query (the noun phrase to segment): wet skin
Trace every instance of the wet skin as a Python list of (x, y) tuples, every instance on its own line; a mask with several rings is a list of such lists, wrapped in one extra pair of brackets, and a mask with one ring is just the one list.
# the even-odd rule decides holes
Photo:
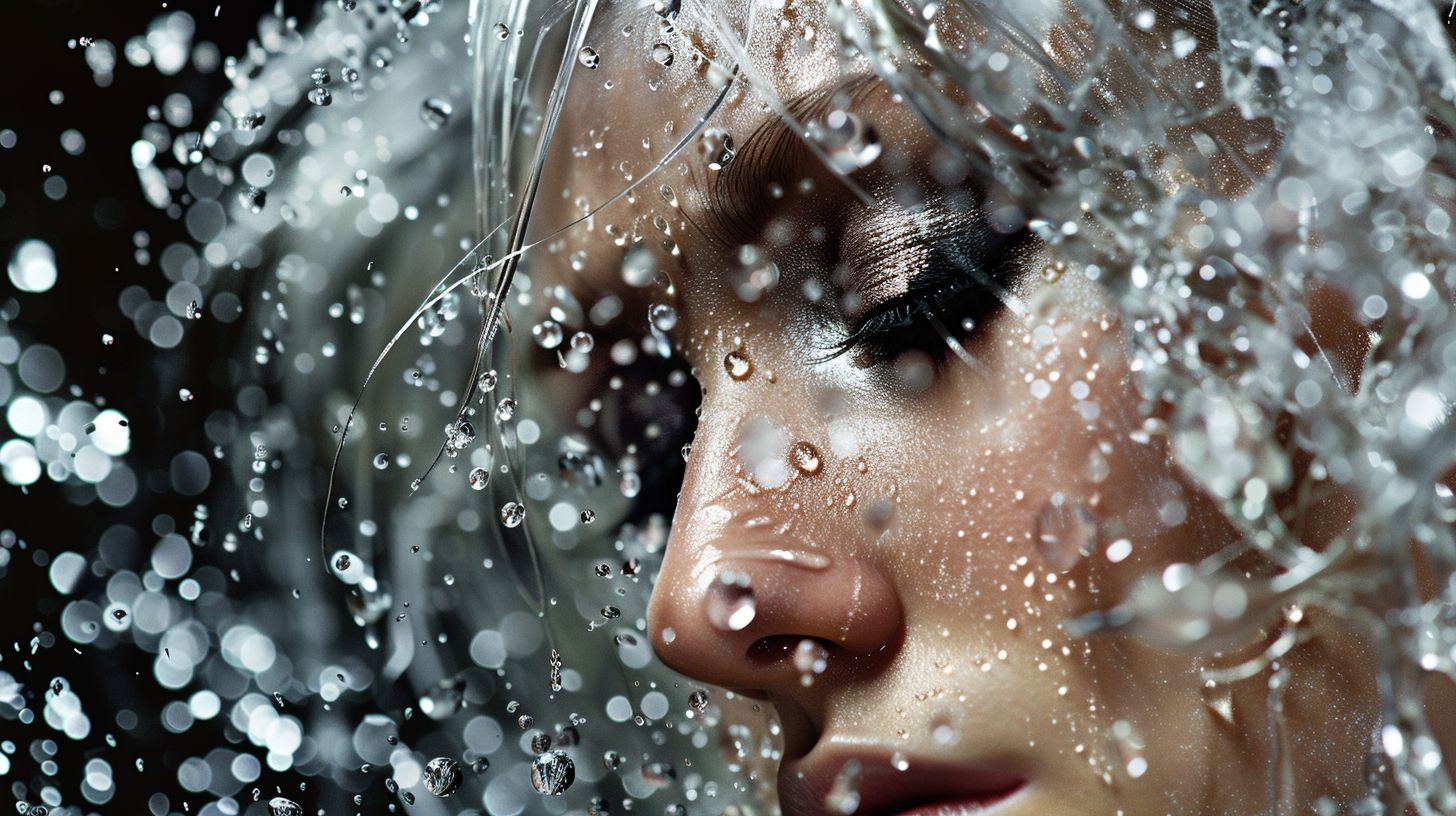
[[(1266, 673), (1210, 694), (1200, 670), (1252, 655), (1279, 634), (1278, 617), (1213, 661), (1114, 636), (1072, 639), (1061, 622), (1117, 602), (1140, 575), (1207, 556), (1238, 538), (1218, 510), (1176, 466), (1161, 436), (1141, 433), (1157, 412), (1137, 392), (1125, 328), (1097, 284), (1019, 230), (994, 223), (987, 181), (949, 158), (932, 133), (861, 67), (839, 65), (827, 36), (805, 45), (803, 28), (829, 29), (820, 9), (795, 7), (791, 24), (755, 40), (756, 92), (732, 94), (710, 123), (735, 139), (734, 160), (714, 171), (695, 144), (626, 197), (546, 245), (532, 267), (543, 310), (559, 285), (585, 308), (608, 296), (622, 301), (622, 315), (592, 330), (599, 350), (580, 374), (560, 371), (553, 356), (532, 348), (566, 406), (585, 405), (614, 374), (632, 383), (632, 366), (615, 366), (603, 352), (615, 339), (641, 337), (650, 305), (671, 305), (677, 321), (668, 334), (703, 392), (667, 551), (652, 597), (648, 627), (660, 659), (687, 676), (771, 701), (784, 728), (780, 791), (788, 814), (818, 814), (847, 759), (863, 767), (861, 813), (978, 811), (1014, 814), (1256, 813), (1274, 809)], [(689, 127), (714, 94), (705, 75), (682, 62), (674, 72), (649, 73), (655, 17), (623, 14), (598, 23), (628, 58), (576, 76), (535, 218), (538, 237), (600, 204), (646, 171)], [(1290, 731), (1284, 805), (1305, 812), (1321, 795), (1348, 801), (1364, 792), (1363, 753), (1374, 724), (1372, 654), (1360, 638), (1311, 613), (1313, 639), (1288, 656), (1283, 722)], [(770, 94), (807, 122), (826, 113), (844, 87), (856, 115), (875, 129), (883, 153), (845, 181), (791, 135), (781, 133)], [(843, 339), (947, 268), (982, 276), (985, 287), (940, 302), (939, 328), (924, 319), (879, 341), (843, 349)], [(646, 287), (623, 283), (624, 235), (640, 235), (660, 274)], [(1335, 298), (1317, 313), (1315, 332), (1336, 350), (1356, 336)], [(1101, 527), (1072, 548), (1066, 508), (1083, 508)], [(762, 291), (745, 285), (744, 269), (777, 266), (777, 282)], [(756, 263), (741, 263), (745, 243), (759, 249)], [(1109, 559), (1108, 546), (1122, 538), (1131, 548)], [(640, 29), (624, 38), (620, 32), (629, 16)]]

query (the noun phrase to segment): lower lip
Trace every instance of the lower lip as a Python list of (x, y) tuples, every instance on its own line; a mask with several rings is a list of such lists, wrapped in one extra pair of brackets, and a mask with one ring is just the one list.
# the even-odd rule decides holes
[(981, 816), (987, 813), (993, 808), (1007, 801), (1020, 791), (1025, 786), (1019, 785), (1002, 792), (967, 800), (950, 800), (922, 805), (901, 812), (896, 816)]

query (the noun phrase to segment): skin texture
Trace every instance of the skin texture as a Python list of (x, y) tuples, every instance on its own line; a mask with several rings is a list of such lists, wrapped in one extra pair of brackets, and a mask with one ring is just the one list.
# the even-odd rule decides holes
[[(1288, 618), (1279, 612), (1214, 658), (1167, 651), (1123, 635), (1070, 638), (1061, 622), (1118, 602), (1140, 576), (1208, 556), (1237, 538), (1220, 512), (1173, 463), (1163, 438), (1139, 433), (1168, 406), (1144, 405), (1130, 368), (1126, 329), (1098, 286), (1034, 241), (1020, 241), (996, 260), (1009, 298), (955, 336), (974, 365), (943, 349), (912, 350), (880, 360), (854, 351), (824, 360), (858, 314), (901, 292), (923, 263), (926, 234), (987, 235), (984, 182), (946, 160), (935, 137), (881, 86), (836, 59), (830, 35), (805, 42), (805, 29), (830, 30), (820, 7), (795, 4), (751, 48), (757, 94), (735, 91), (710, 122), (734, 138), (738, 156), (723, 170), (712, 170), (695, 144), (629, 196), (546, 243), (533, 273), (545, 309), (558, 285), (585, 308), (610, 295), (623, 301), (622, 316), (593, 329), (598, 349), (645, 333), (648, 305), (670, 304), (677, 318), (670, 337), (703, 393), (665, 558), (649, 611), (649, 631), (661, 660), (686, 675), (771, 702), (783, 729), (785, 812), (820, 813), (829, 778), (853, 755), (873, 774), (937, 771), (1025, 783), (994, 812), (1013, 814), (1152, 814), (1308, 812), (1320, 796), (1348, 802), (1364, 793), (1364, 752), (1375, 726), (1370, 649), (1314, 610), (1293, 613), (1311, 638), (1284, 659), (1284, 756), (1271, 756), (1270, 670), (1210, 693), (1200, 671), (1254, 655), (1282, 632)], [(533, 225), (539, 239), (648, 171), (716, 96), (710, 75), (680, 54), (669, 71), (646, 61), (658, 26), (651, 13), (614, 9), (595, 24), (603, 64), (593, 72), (577, 71)], [(884, 153), (845, 182), (793, 138), (769, 152), (778, 99), (807, 121), (824, 113), (823, 90), (852, 85), (855, 112), (876, 129)], [(1050, 508), (1078, 505), (1101, 522), (1085, 553), (1039, 546)], [(611, 376), (631, 376), (598, 353), (583, 373), (567, 373), (543, 358), (551, 389), (570, 406), (586, 404)], [(1334, 297), (1314, 304), (1316, 337), (1350, 353), (1362, 339)], [(747, 243), (778, 266), (778, 283), (749, 302), (739, 292), (740, 245)], [(641, 288), (622, 283), (621, 262), (631, 234), (657, 259), (657, 281)], [(793, 658), (802, 641), (824, 650), (824, 670), (806, 674)], [(753, 594), (752, 620), (724, 624), (744, 582)], [(916, 217), (925, 202), (960, 201), (942, 221)], [(725, 189), (736, 189), (739, 217), (723, 220)], [(1131, 554), (1114, 564), (1106, 547), (1124, 537)], [(767, 432), (770, 457), (787, 466), (769, 467), (755, 450)]]

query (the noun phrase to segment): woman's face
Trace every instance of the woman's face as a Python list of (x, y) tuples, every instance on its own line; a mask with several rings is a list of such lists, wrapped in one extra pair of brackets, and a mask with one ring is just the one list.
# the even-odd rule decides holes
[[(550, 243), (536, 277), (543, 311), (559, 285), (586, 310), (613, 297), (622, 309), (613, 319), (582, 318), (598, 350), (574, 373), (535, 348), (575, 406), (612, 391), (656, 390), (630, 375), (651, 356), (639, 348), (651, 313), (702, 390), (700, 408), (648, 624), (657, 653), (670, 666), (696, 679), (771, 701), (784, 730), (780, 793), (786, 813), (952, 812), (1145, 814), (1269, 812), (1280, 789), (1288, 806), (1355, 799), (1365, 788), (1362, 763), (1374, 716), (1367, 708), (1369, 667), (1357, 641), (1330, 628), (1286, 657), (1272, 697), (1269, 670), (1235, 684), (1206, 683), (1207, 660), (1120, 636), (1070, 637), (1064, 622), (1118, 603), (1142, 575), (1176, 584), (1182, 569), (1238, 541), (1238, 533), (1180, 471), (1136, 389), (1124, 326), (1099, 285), (1056, 251), (1007, 218), (991, 182), (961, 162), (861, 64), (841, 62), (821, 8), (793, 4), (751, 43), (752, 73), (709, 120), (710, 131), (640, 187)], [(594, 26), (614, 42), (595, 69), (577, 71), (534, 225), (540, 235), (603, 203), (648, 169), (690, 128), (716, 92), (707, 74), (680, 52), (668, 67), (648, 62), (659, 28), (651, 13)], [(817, 154), (765, 99), (779, 100), (797, 121), (837, 132)], [(1230, 666), (1271, 645), (1284, 627), (1270, 625), (1226, 650)], [(1281, 727), (1301, 734), (1278, 759), (1269, 748)], [(644, 423), (636, 450), (641, 457), (660, 439)], [(623, 338), (637, 353), (607, 354)]]

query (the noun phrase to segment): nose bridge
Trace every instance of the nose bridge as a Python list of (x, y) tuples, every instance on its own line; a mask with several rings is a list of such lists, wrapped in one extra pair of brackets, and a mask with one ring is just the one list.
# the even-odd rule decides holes
[(726, 377), (708, 388), (673, 524), (671, 537), (649, 610), (650, 631), (660, 658), (680, 672), (723, 686), (795, 693), (817, 682), (821, 690), (847, 662), (862, 667), (867, 658), (888, 656), (902, 629), (900, 598), (889, 576), (880, 569), (859, 519), (840, 519), (819, 500), (812, 480), (825, 477), (823, 461), (793, 463), (796, 445), (809, 445), (816, 459), (823, 445), (789, 401), (765, 397), (769, 384), (737, 382)]

